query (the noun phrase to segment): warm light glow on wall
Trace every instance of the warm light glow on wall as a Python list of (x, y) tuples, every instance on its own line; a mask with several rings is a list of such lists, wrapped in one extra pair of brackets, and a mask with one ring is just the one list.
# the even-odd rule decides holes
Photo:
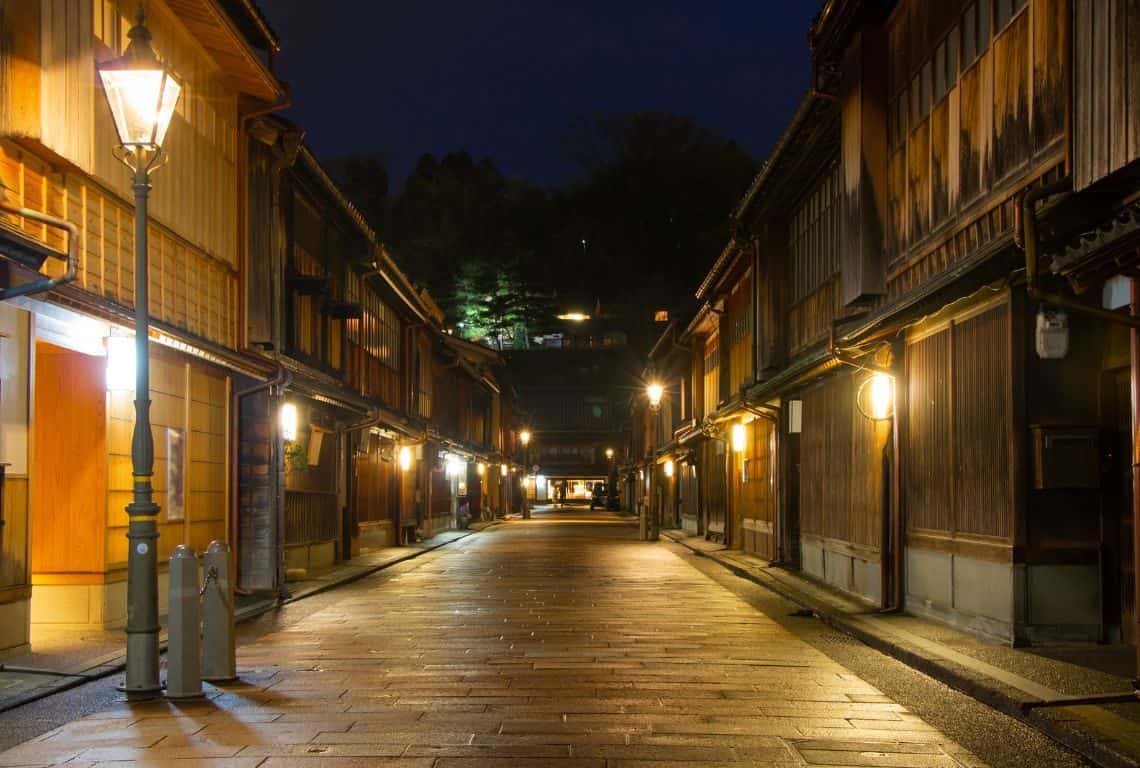
[(130, 391), (134, 389), (136, 381), (136, 367), (135, 338), (128, 336), (109, 336), (106, 340), (107, 351), (106, 366), (106, 387), (108, 391)]
[(296, 405), (289, 403), (285, 403), (281, 405), (279, 417), (281, 435), (284, 440), (289, 441), (296, 441), (298, 434), (298, 411)]
[(674, 475), (674, 462), (671, 460), (666, 460), (663, 465), (664, 473), (667, 478), (672, 478)]
[(732, 451), (739, 453), (745, 450), (747, 442), (747, 438), (746, 425), (739, 423), (733, 425), (731, 433)]
[(413, 456), (411, 448), (408, 446), (402, 446), (399, 451), (398, 462), (399, 460), (399, 466), (402, 471), (408, 471), (412, 465)]

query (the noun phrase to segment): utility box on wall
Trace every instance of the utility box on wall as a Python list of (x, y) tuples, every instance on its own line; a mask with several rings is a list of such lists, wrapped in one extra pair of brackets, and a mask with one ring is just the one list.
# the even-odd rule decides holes
[(1030, 427), (1033, 446), (1033, 468), (1032, 485), (1035, 490), (1064, 489), (1095, 489), (1100, 487), (1100, 466), (1099, 431), (1097, 427), (1036, 425)]

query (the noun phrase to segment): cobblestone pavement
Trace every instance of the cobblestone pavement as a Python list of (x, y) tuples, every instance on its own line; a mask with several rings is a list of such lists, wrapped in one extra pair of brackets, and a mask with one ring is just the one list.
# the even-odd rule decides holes
[(368, 578), (338, 591), (339, 599), (295, 624), (278, 629), (239, 649), (240, 684), (210, 690), (210, 699), (193, 703), (123, 704), (57, 728), (0, 755), (0, 765), (128, 766), (138, 765), (491, 767), (502, 765), (619, 768), (743, 764), (769, 766), (892, 766), (896, 768), (961, 768), (984, 764), (933, 727), (685, 561), (672, 548), (635, 541), (633, 528), (619, 517), (567, 513), (503, 525), (428, 555), (384, 579)]

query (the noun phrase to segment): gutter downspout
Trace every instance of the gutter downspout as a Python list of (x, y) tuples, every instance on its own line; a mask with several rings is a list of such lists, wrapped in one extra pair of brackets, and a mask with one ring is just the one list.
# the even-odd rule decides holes
[(78, 227), (69, 221), (32, 210), (0, 202), (0, 210), (58, 228), (65, 229), (69, 234), (68, 241), (67, 266), (65, 274), (59, 278), (45, 278), (21, 285), (0, 290), (0, 301), (50, 290), (73, 281), (76, 277), (80, 243), (80, 235)]

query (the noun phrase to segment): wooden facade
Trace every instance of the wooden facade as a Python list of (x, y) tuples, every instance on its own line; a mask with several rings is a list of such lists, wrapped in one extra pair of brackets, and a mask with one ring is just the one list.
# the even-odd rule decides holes
[[(463, 443), (476, 485), (470, 494), (480, 512), (505, 495), (474, 469), (505, 457), (504, 422), (512, 413), (495, 381), (496, 360), (471, 354), (461, 376), (440, 375), (452, 356), (445, 352), (442, 311), (407, 279), (368, 225), (301, 143), (301, 130), (272, 116), (286, 93), (271, 69), (277, 43), (250, 5), (209, 0), (156, 0), (145, 7), (155, 50), (184, 85), (150, 197), (148, 272), (152, 326), (151, 391), (160, 564), (180, 542), (202, 550), (214, 539), (232, 540), (242, 588), (263, 594), (283, 590), (285, 572), (318, 568), (371, 546), (397, 543), (434, 530), (424, 524), (431, 470), (445, 447)], [(3, 489), (5, 523), (0, 534), (0, 651), (28, 644), (29, 621), (78, 626), (117, 626), (124, 619), (126, 503), (131, 495), (131, 394), (107, 384), (109, 337), (128, 333), (134, 300), (134, 214), (129, 172), (113, 157), (115, 134), (96, 72), (96, 64), (122, 54), (136, 4), (122, 0), (0, 0), (0, 199), (68, 222), (78, 228), (76, 279), (70, 285), (3, 309), (5, 384), (0, 403), (5, 422), (0, 459), (9, 466)], [(7, 267), (13, 248), (44, 247), (61, 255), (69, 248), (64, 229), (0, 213), (0, 253)], [(297, 407), (297, 434), (284, 441), (279, 421), (283, 404)], [(49, 259), (42, 272), (59, 275), (60, 260)], [(412, 451), (411, 467), (400, 469), (401, 449)], [(59, 465), (76, 470), (61, 484)]]
[[(1042, 359), (1034, 342), (1037, 311), (1051, 302), (1026, 297), (1022, 193), (1041, 187), (1077, 193), (1035, 213), (1048, 222), (1035, 245), (1048, 252), (1054, 270), (1094, 306), (1101, 281), (1131, 263), (1136, 251), (1136, 58), (1130, 55), (1140, 18), (1130, 3), (1071, 0), (900, 0), (886, 4), (844, 0), (826, 5), (810, 34), (816, 91), (805, 98), (733, 216), (734, 235), (697, 290), (703, 307), (680, 342), (692, 350), (680, 378), (686, 401), (678, 433), (659, 440), (658, 451), (692, 452), (702, 517), (714, 527), (692, 531), (800, 568), (808, 575), (883, 606), (899, 606), (1002, 639), (1133, 637), (1136, 617), (1128, 473), (1107, 456), (1130, 452), (1129, 356), (1123, 328), (1069, 301), (1070, 348), (1062, 359)], [(747, 356), (732, 344), (744, 335), (737, 287), (749, 282), (753, 327)], [(866, 400), (871, 386), (890, 388), (885, 413), (873, 413)], [(747, 438), (739, 454), (720, 441), (743, 423)], [(1051, 276), (1036, 291), (1061, 290)], [(1103, 516), (1075, 513), (1076, 509), (1101, 509)]]

